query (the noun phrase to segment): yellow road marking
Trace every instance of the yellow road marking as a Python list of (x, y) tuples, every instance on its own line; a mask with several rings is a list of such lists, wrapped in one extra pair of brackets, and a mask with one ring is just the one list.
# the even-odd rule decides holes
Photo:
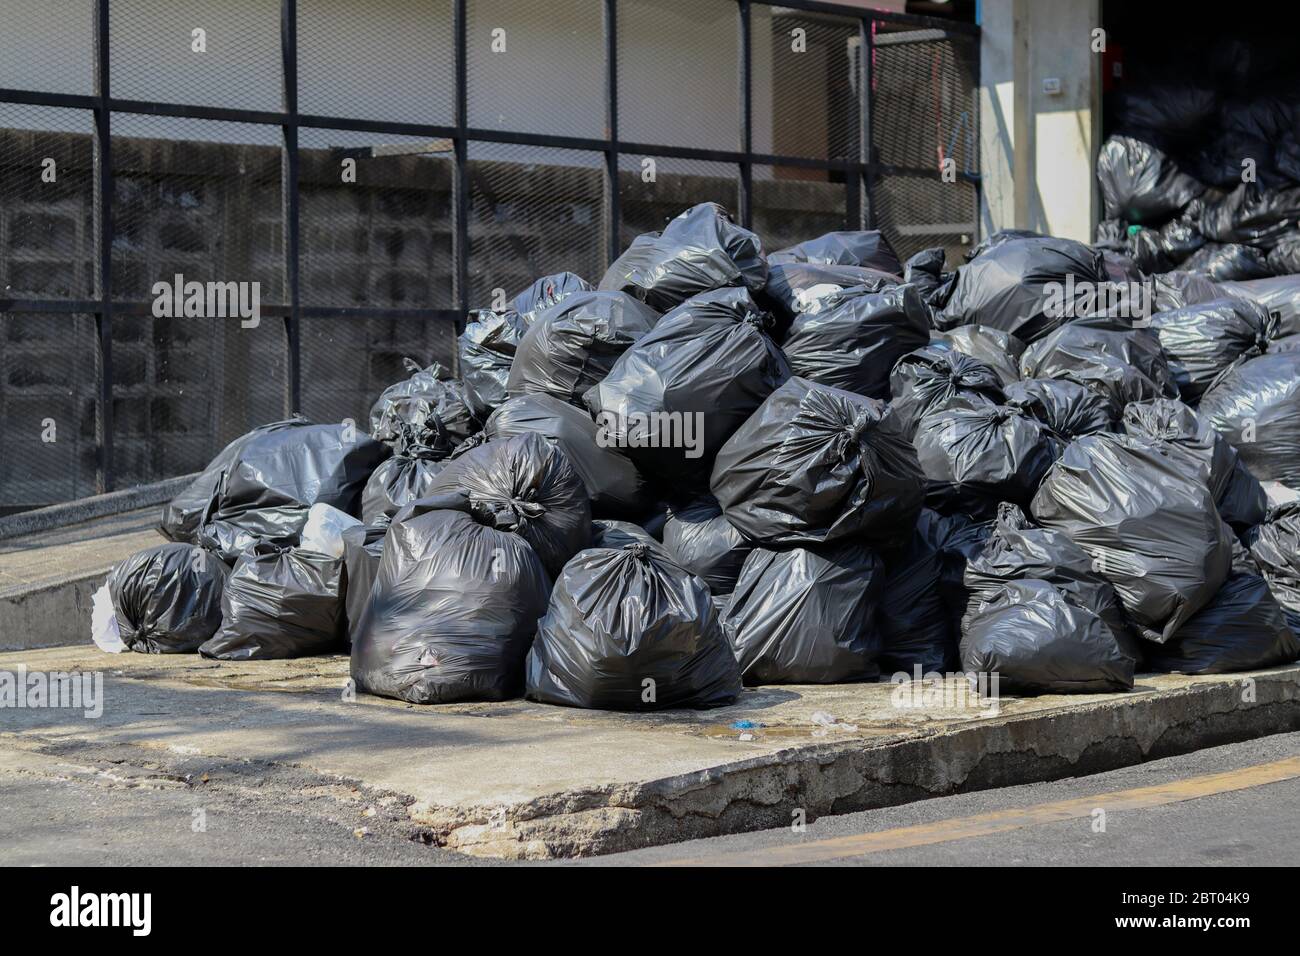
[(1220, 773), (1194, 777), (1163, 784), (1005, 810), (912, 826), (785, 845), (722, 853), (709, 857), (685, 859), (658, 864), (672, 866), (774, 866), (820, 862), (880, 852), (985, 836), (1026, 827), (1090, 816), (1097, 807), (1110, 812), (1145, 809), (1250, 788), (1300, 777), (1300, 756)]

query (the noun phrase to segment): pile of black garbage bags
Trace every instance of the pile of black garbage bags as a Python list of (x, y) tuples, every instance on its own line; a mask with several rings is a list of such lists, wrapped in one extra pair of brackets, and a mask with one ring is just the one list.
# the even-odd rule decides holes
[[(1107, 94), (1108, 136), (1100, 150), (1096, 168), (1106, 214), (1098, 233), (1098, 244), (1127, 254), (1146, 273), (1177, 269), (1202, 274), (1214, 281), (1253, 281), (1300, 272), (1300, 94), (1291, 64), (1274, 62), (1226, 38), (1211, 44), (1198, 55), (1180, 44), (1170, 44), (1164, 64), (1158, 56), (1138, 65)], [(1189, 62), (1198, 63), (1189, 76)]]
[[(460, 337), (457, 371), (419, 367), (379, 395), (366, 423), (314, 424), (300, 418), (266, 425), (234, 441), (162, 513), (167, 543), (124, 560), (107, 582), (121, 639), (131, 650), (249, 660), (349, 651), (357, 690), (422, 704), (519, 698), (579, 707), (631, 710), (727, 705), (748, 685), (858, 682), (937, 673), (997, 673), (1001, 690), (1024, 693), (1123, 692), (1144, 672), (1218, 673), (1272, 667), (1300, 658), (1300, 316), (1267, 294), (1180, 272), (1148, 276), (1123, 257), (1073, 241), (1007, 232), (990, 237), (951, 273), (937, 249), (900, 261), (879, 231), (836, 233), (767, 255), (759, 237), (707, 202), (634, 241), (595, 286), (568, 272), (540, 279), (500, 311), (475, 311)], [(1160, 311), (1142, 314), (1134, 297), (1115, 296), (1117, 263), (1152, 288)]]

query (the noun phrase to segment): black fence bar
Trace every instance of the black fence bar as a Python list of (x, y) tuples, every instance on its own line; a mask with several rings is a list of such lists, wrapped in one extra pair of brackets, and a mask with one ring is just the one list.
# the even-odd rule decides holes
[(95, 290), (98, 294), (98, 306), (95, 312), (98, 344), (97, 358), (98, 384), (95, 423), (97, 450), (96, 488), (101, 494), (115, 489), (112, 356), (113, 330), (112, 262), (113, 220), (112, 216), (114, 187), (111, 153), (111, 113), (108, 105), (110, 89), (110, 0), (96, 0), (94, 20), (94, 88), (96, 104), (94, 111), (94, 201), (93, 228), (96, 253)]
[[(293, 413), (302, 409), (300, 341), (301, 337), (300, 284), (299, 149), (298, 126), (286, 123), (282, 126), (283, 150), (281, 169), (283, 215), (284, 219), (284, 280), (290, 310), (284, 321), (287, 345), (288, 379), (286, 386), (286, 412)], [(294, 118), (298, 111), (297, 25), (297, 0), (281, 0), (282, 107), (285, 114)]]
[[(469, 215), (467, 157), (468, 106), (467, 17), (467, 0), (454, 0), (453, 11), (454, 56), (456, 73), (454, 150), (455, 156), (453, 190), (453, 248), (456, 303), (462, 315), (469, 311)], [(457, 322), (457, 333), (461, 327)]]
[(872, 109), (874, 78), (874, 21), (868, 17), (860, 21), (861, 86), (859, 101), (860, 161), (866, 165), (858, 176), (853, 177), (859, 188), (858, 192), (866, 198), (860, 219), (863, 228), (873, 228), (875, 219), (873, 187), (875, 183), (874, 162), (872, 135)]
[(740, 46), (740, 132), (742, 156), (739, 163), (740, 183), (739, 217), (741, 224), (747, 228), (752, 227), (753, 212), (752, 145), (752, 87), (751, 12), (748, 0), (738, 0), (738, 11)]
[(607, 257), (610, 263), (614, 262), (621, 252), (621, 225), (618, 128), (618, 63), (617, 0), (603, 0), (604, 18), (606, 127), (605, 134), (609, 146), (605, 151), (606, 173), (606, 198), (605, 225), (607, 241)]

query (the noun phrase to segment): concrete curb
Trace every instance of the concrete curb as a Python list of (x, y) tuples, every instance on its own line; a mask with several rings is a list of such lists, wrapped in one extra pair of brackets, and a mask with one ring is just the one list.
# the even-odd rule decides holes
[(171, 499), (197, 477), (197, 473), (177, 477), (150, 484), (90, 497), (7, 516), (0, 519), (0, 540), (41, 532), (162, 503)]
[(410, 807), (411, 819), (432, 829), (441, 845), (477, 856), (518, 859), (589, 856), (725, 834), (788, 826), (799, 809), (809, 822), (819, 816), (879, 808), (947, 794), (1045, 781), (1109, 770), (1208, 747), (1300, 729), (1300, 668), (1291, 666), (1135, 698), (1119, 695), (1115, 700), (1012, 717), (998, 717), (931, 733), (800, 746), (698, 772), (647, 782), (557, 793), (505, 807)]

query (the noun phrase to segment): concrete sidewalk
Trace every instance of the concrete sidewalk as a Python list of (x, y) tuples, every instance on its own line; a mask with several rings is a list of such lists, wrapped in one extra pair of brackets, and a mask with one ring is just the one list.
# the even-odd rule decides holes
[(112, 567), (135, 552), (166, 541), (156, 529), (160, 511), (156, 505), (128, 512), (96, 518), (91, 521), (0, 540), (0, 650), (46, 647), (67, 643), (72, 634), (78, 640), (89, 633), (92, 597)]
[(89, 645), (0, 653), (0, 671), (104, 671), (103, 717), (89, 720), (73, 709), (0, 710), (0, 773), (91, 746), (113, 752), (114, 773), (167, 774), (170, 765), (202, 758), (304, 772), (400, 803), (408, 819), (439, 845), (481, 856), (534, 859), (598, 854), (689, 839), (788, 825), (797, 810), (808, 818), (904, 803), (928, 797), (1090, 773), (1219, 744), (1300, 729), (1300, 665), (1225, 677), (1143, 676), (1132, 693), (1007, 699), (996, 717), (974, 707), (899, 709), (891, 684), (777, 687), (747, 690), (738, 704), (715, 711), (632, 715), (568, 709), (525, 702), (420, 707), (366, 696), (346, 700), (347, 660), (340, 656), (277, 662), (219, 663), (192, 656), (104, 655)]

